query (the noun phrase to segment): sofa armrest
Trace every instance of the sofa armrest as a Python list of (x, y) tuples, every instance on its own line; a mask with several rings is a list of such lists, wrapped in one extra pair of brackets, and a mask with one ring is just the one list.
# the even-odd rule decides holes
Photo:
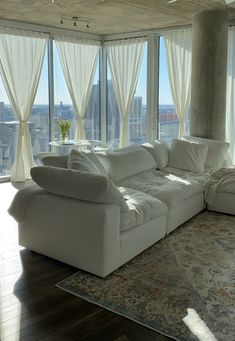
[(42, 194), (47, 192), (41, 188), (35, 184), (36, 185), (33, 185), (27, 186), (17, 192), (8, 210), (8, 213), (18, 222), (22, 222), (24, 218), (28, 203), (32, 200), (35, 195)]
[(55, 195), (48, 193), (41, 193), (33, 197), (28, 204), (24, 219), (19, 225), (19, 244), (40, 253), (97, 275), (103, 277), (116, 269), (120, 264), (120, 247), (119, 243), (120, 233), (120, 208), (116, 205), (102, 204), (98, 204)]

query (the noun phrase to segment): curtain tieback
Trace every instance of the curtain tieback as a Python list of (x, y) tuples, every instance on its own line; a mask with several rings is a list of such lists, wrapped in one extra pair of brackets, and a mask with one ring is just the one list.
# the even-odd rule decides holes
[(22, 136), (24, 136), (26, 131), (27, 123), (28, 122), (24, 120), (20, 120), (21, 129), (22, 133)]

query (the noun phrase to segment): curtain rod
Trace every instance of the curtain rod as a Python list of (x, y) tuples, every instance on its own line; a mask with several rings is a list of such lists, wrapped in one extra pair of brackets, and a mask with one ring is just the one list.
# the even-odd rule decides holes
[(130, 32), (117, 34), (107, 35), (103, 36), (102, 38), (103, 42), (108, 41), (113, 41), (117, 40), (142, 37), (147, 37), (152, 34), (160, 34), (165, 31), (172, 30), (183, 29), (190, 28), (193, 26), (191, 25), (186, 25), (182, 26), (175, 26), (163, 28), (156, 29), (143, 31)]

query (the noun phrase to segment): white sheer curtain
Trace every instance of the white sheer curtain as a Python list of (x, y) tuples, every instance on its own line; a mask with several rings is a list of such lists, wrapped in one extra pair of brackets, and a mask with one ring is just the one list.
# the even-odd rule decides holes
[(131, 105), (136, 88), (139, 77), (143, 56), (145, 42), (147, 38), (139, 38), (135, 39), (129, 39), (110, 42), (106, 43), (107, 50), (108, 56), (108, 60), (116, 98), (120, 113), (121, 117), (120, 132), (120, 139), (119, 146), (123, 147), (128, 145), (128, 117)]
[(179, 121), (179, 137), (183, 136), (185, 132), (185, 122), (186, 114), (189, 108), (191, 100), (191, 83), (192, 61), (192, 29), (180, 29), (173, 31), (167, 31), (163, 33), (163, 36), (166, 48), (167, 54), (167, 60), (168, 70), (170, 85), (173, 101)]
[(46, 46), (47, 36), (40, 34), (34, 34), (27, 33), (27, 36), (23, 36), (26, 32), (5, 30), (0, 30), (0, 71), (5, 88), (11, 104), (19, 122), (19, 129), (16, 150), (15, 160), (11, 169), (11, 181), (23, 181), (30, 178), (30, 170), (33, 165), (33, 157), (31, 141), (27, 121), (32, 109), (39, 81)]
[(235, 164), (235, 28), (230, 28), (228, 34), (228, 51), (227, 74), (227, 87), (226, 110), (226, 140), (230, 143), (230, 147), (229, 151), (233, 164)]
[(84, 139), (86, 138), (84, 126), (84, 117), (91, 93), (93, 81), (97, 65), (100, 42), (84, 40), (70, 39), (59, 37), (55, 37), (56, 45), (58, 51), (59, 57), (63, 72), (73, 105), (77, 121), (76, 126), (75, 139)]

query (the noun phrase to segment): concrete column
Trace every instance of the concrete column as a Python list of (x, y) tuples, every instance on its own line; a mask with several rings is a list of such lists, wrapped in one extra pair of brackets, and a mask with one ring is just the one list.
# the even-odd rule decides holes
[(191, 118), (191, 135), (201, 137), (220, 140), (225, 140), (225, 118), (226, 96), (227, 53), (228, 25), (228, 15), (226, 11), (218, 10), (212, 11), (205, 11), (195, 14), (193, 19), (192, 40), (192, 95)]

